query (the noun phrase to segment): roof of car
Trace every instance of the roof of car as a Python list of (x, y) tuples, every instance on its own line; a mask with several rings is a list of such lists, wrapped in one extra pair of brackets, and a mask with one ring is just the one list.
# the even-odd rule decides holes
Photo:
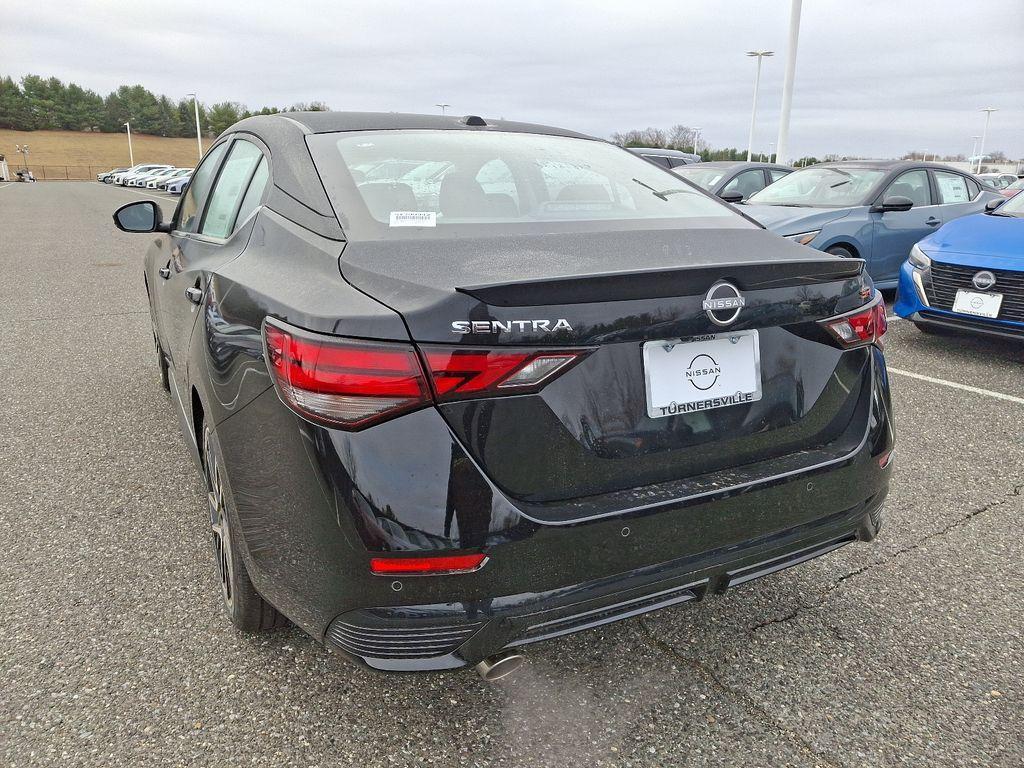
[(793, 168), (780, 164), (756, 161), (751, 161), (735, 160), (733, 161), (714, 161), (704, 162), (692, 167), (696, 169), (711, 167), (709, 168), (729, 168), (741, 166), (748, 166), (751, 168), (771, 168), (789, 170)]
[(294, 112), (254, 116), (236, 123), (230, 130), (253, 129), (267, 124), (287, 121), (301, 129), (303, 133), (327, 133), (349, 131), (387, 130), (495, 130), (586, 138), (594, 138), (583, 134), (551, 126), (466, 115), (432, 115), (386, 112), (338, 112), (317, 111), (313, 112)]
[(869, 168), (887, 171), (900, 170), (906, 168), (931, 168), (947, 170), (957, 170), (946, 164), (923, 161), (909, 160), (846, 160), (821, 163), (809, 167), (844, 167)]
[(626, 147), (632, 152), (639, 154), (646, 154), (656, 156), (679, 157), (684, 157), (688, 158), (697, 156), (695, 154), (684, 152), (680, 150), (665, 148), (643, 147)]

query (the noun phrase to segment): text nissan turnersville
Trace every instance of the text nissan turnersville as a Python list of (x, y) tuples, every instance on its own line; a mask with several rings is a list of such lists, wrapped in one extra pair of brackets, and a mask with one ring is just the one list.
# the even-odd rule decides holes
[(130, 203), (114, 215), (121, 230), (158, 233), (145, 258), (145, 278), (160, 369), (209, 490), (209, 510), (222, 593), (231, 619), (242, 630), (262, 630), (290, 620), (327, 646), (378, 670), (441, 670), (473, 665), (491, 680), (515, 668), (525, 645), (717, 593), (878, 533), (891, 471), (893, 430), (882, 342), (886, 311), (860, 260), (840, 258), (779, 239), (689, 183), (607, 142), (549, 127), (480, 119), (392, 114), (305, 113), (247, 118), (229, 129), (207, 153), (168, 224), (153, 201)]

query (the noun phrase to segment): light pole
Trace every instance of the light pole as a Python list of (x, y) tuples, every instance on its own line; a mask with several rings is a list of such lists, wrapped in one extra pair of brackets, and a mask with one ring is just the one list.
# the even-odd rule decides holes
[(694, 154), (700, 156), (699, 148), (699, 137), (701, 129), (700, 127), (695, 127), (691, 130), (693, 130), (694, 136), (693, 144)]
[(190, 93), (186, 96), (192, 96), (194, 103), (194, 111), (197, 134), (198, 154), (200, 160), (202, 159), (203, 151), (201, 139), (201, 131), (197, 97), (197, 93)]
[(441, 109), (441, 114), (444, 115), (446, 114), (446, 109), (452, 105), (445, 103), (438, 103), (434, 105), (438, 107)]
[(125, 122), (124, 124), (127, 129), (128, 145), (130, 157), (130, 166), (133, 167), (135, 166), (132, 147), (131, 135), (130, 122)]
[(974, 141), (971, 154), (969, 161), (970, 172), (973, 173), (974, 171), (974, 164), (975, 158), (977, 154), (977, 144), (981, 137), (980, 135), (972, 136), (972, 138)]
[(791, 0), (791, 9), (787, 56), (777, 148), (777, 162), (786, 163), (788, 156), (788, 138), (790, 117), (799, 33), (802, 0)]
[(986, 113), (986, 118), (979, 149), (978, 173), (981, 173), (981, 164), (984, 157), (984, 153), (988, 127), (991, 113), (999, 110), (996, 108), (988, 107), (978, 110)]
[(774, 56), (774, 51), (766, 51), (758, 50), (756, 51), (747, 51), (745, 56), (752, 57), (756, 57), (757, 63), (753, 97), (753, 102), (750, 129), (748, 141), (747, 161), (750, 162), (752, 158), (752, 148), (754, 137), (757, 109), (757, 104), (762, 63), (763, 58)]

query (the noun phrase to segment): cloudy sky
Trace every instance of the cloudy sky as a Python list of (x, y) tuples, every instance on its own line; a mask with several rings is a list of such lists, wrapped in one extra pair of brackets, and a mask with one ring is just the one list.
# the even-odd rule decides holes
[[(334, 109), (435, 112), (437, 102), (451, 103), (455, 112), (550, 123), (607, 137), (612, 131), (680, 123), (698, 127), (712, 146), (746, 146), (755, 64), (743, 52), (757, 47), (778, 52), (764, 67), (755, 147), (766, 151), (777, 135), (790, 0), (649, 0), (644, 3), (552, 0), (398, 1), (174, 0), (168, 3), (66, 0), (19, 3), (17, 13), (5, 13), (0, 73), (53, 75), (104, 93), (123, 83), (139, 83), (176, 99), (195, 89), (205, 103), (232, 99), (254, 107), (323, 99)], [(995, 106), (987, 147), (1024, 157), (1024, 0), (804, 0), (789, 148), (794, 155), (834, 153), (886, 157), (912, 150), (967, 154), (985, 119), (979, 107)]]

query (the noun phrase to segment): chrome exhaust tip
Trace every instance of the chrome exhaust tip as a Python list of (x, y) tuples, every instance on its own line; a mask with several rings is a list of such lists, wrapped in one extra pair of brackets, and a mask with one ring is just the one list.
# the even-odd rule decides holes
[(521, 667), (527, 658), (521, 653), (512, 649), (502, 651), (487, 658), (475, 665), (474, 669), (481, 678), (488, 682), (493, 682), (511, 674)]

